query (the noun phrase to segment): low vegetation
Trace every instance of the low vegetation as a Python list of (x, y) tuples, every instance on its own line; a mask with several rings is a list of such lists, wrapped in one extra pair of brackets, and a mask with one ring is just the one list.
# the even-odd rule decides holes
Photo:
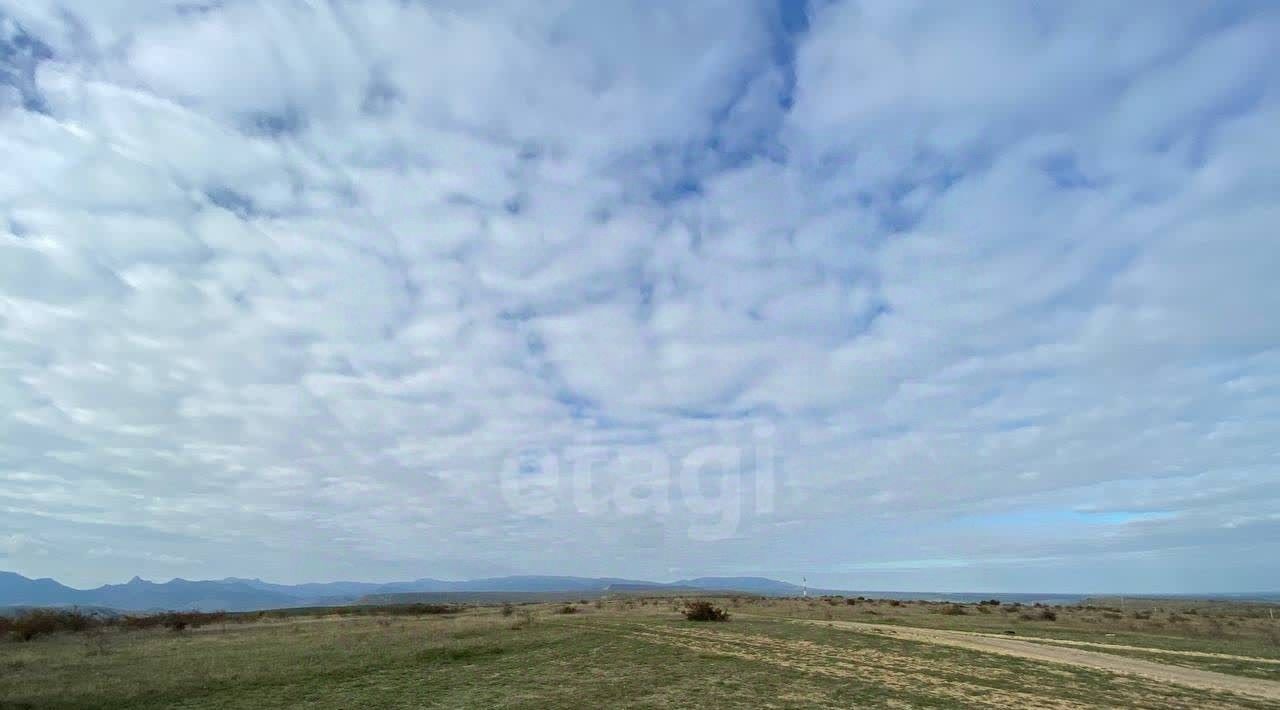
[[(1267, 644), (1266, 617), (1231, 616), (1227, 611), (1177, 612), (1185, 621), (1168, 624), (1169, 609), (1154, 612), (1152, 621), (1107, 618), (1104, 608), (959, 604), (857, 599), (740, 599), (621, 598), (583, 605), (557, 603), (452, 607), (354, 608), (224, 615), (175, 613), (110, 619), (66, 609), (3, 620), (8, 641), (0, 643), (0, 708), (67, 708), (454, 707), (811, 707), (1128, 707), (1265, 708), (1267, 701), (1130, 677), (1121, 684), (1102, 671), (1032, 662), (834, 626), (825, 618), (1003, 633), (1016, 629), (1018, 637), (1076, 638), (1132, 645), (1115, 652), (1237, 674), (1279, 680), (1280, 664), (1161, 655), (1151, 640), (1252, 653)], [(52, 618), (54, 628), (22, 642), (13, 628), (48, 628)], [(1122, 630), (1130, 624), (1164, 624), (1149, 636)], [(733, 624), (693, 624), (687, 620), (723, 621), (733, 615)], [(1057, 615), (1053, 624), (1041, 618), (1047, 611)], [(1280, 660), (1280, 647), (1268, 656)]]
[(327, 615), (348, 616), (422, 616), (455, 614), (463, 612), (465, 607), (436, 604), (410, 604), (401, 606), (320, 608), (239, 613), (217, 612), (171, 611), (147, 614), (109, 615), (82, 611), (78, 609), (32, 609), (21, 611), (10, 617), (0, 616), (0, 640), (7, 638), (22, 642), (62, 632), (74, 633), (108, 629), (135, 631), (162, 629), (178, 633), (217, 624), (246, 623), (272, 619), (282, 620), (302, 616), (323, 616)]
[(725, 610), (719, 607), (715, 606), (710, 602), (702, 600), (688, 601), (684, 606), (683, 612), (686, 619), (692, 621), (704, 621), (721, 622), (728, 621), (729, 615)]

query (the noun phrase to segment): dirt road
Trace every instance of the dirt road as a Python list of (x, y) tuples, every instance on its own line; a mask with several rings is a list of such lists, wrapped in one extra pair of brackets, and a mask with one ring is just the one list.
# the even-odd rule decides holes
[(1171, 665), (1084, 649), (1045, 645), (1026, 640), (967, 632), (845, 621), (795, 620), (799, 623), (809, 623), (859, 632), (884, 635), (907, 640), (925, 642), (1046, 662), (1065, 664), (1142, 677), (1153, 680), (1204, 690), (1234, 692), (1280, 702), (1280, 682), (1251, 678)]

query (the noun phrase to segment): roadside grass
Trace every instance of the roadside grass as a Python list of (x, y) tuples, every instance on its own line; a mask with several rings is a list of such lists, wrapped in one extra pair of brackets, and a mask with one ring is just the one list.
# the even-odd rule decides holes
[(898, 672), (913, 677), (912, 683), (922, 688), (939, 685), (974, 686), (983, 694), (972, 697), (969, 702), (981, 706), (980, 697), (1001, 699), (1002, 693), (1020, 694), (1023, 699), (1005, 704), (1012, 707), (1027, 705), (1024, 697), (1035, 696), (1047, 706), (1057, 702), (1093, 707), (1165, 708), (1188, 704), (1195, 707), (1272, 707), (1263, 701), (1249, 700), (1228, 694), (1200, 693), (1136, 678), (1056, 664), (1047, 664), (1000, 655), (981, 653), (918, 641), (852, 632), (848, 629), (811, 624), (794, 624), (779, 620), (738, 617), (732, 630), (805, 644), (817, 644), (832, 649), (840, 656), (860, 660), (861, 671), (869, 677), (877, 676), (877, 663), (871, 656), (879, 653)]
[[(984, 613), (978, 613), (979, 605), (960, 605), (968, 611), (964, 614), (943, 613), (951, 604), (908, 602), (893, 604), (888, 600), (863, 600), (853, 605), (825, 603), (821, 600), (769, 599), (747, 601), (729, 607), (730, 611), (787, 618), (851, 621), (997, 634), (1013, 631), (1016, 637), (1032, 637), (1147, 647), (1168, 650), (1191, 651), (1280, 659), (1280, 620), (1273, 620), (1252, 607), (1230, 606), (1206, 603), (1207, 612), (1188, 614), (1196, 608), (1184, 602), (1178, 607), (1154, 611), (1150, 608), (1137, 613), (1151, 618), (1133, 618), (1133, 610), (1122, 615), (1108, 609), (1065, 606), (1052, 608), (1058, 618), (1052, 622), (1037, 617), (1041, 609), (1033, 607), (991, 607)], [(1169, 623), (1170, 615), (1182, 620)]]
[(1044, 645), (1078, 648), (1115, 655), (1141, 659), (1169, 665), (1173, 665), (1228, 674), (1280, 682), (1280, 664), (1269, 663), (1265, 664), (1235, 659), (1186, 656), (1134, 649), (1120, 648), (1110, 648), (1101, 645), (1084, 647), (1047, 641), (1036, 641)]

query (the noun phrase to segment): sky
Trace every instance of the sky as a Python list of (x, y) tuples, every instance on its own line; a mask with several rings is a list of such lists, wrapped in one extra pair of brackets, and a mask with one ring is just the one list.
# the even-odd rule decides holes
[(130, 579), (257, 577), (284, 582), (565, 574), (669, 580), (700, 575), (760, 575), (842, 589), (1104, 592), (1280, 590), (1280, 28), (1280, 4), (1162, 2), (484, 1), (0, 0), (0, 569), (87, 586)]

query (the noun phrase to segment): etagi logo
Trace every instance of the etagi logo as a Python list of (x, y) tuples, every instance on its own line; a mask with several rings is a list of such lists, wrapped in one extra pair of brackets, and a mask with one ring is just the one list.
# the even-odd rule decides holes
[(689, 538), (704, 541), (732, 538), (748, 515), (760, 516), (773, 514), (780, 484), (775, 431), (770, 424), (723, 428), (713, 442), (675, 455), (659, 447), (624, 444), (570, 446), (555, 451), (521, 450), (506, 457), (499, 477), (503, 502), (518, 514), (534, 517), (569, 511), (588, 516), (652, 516), (669, 524), (686, 525)]

